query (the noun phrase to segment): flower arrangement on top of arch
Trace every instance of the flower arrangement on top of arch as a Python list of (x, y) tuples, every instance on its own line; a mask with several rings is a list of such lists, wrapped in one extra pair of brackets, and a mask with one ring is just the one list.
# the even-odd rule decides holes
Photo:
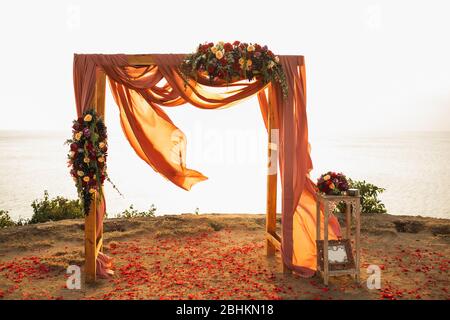
[(211, 81), (224, 80), (227, 84), (246, 79), (250, 81), (256, 78), (262, 80), (264, 84), (271, 82), (276, 82), (280, 84), (284, 98), (288, 96), (288, 87), (285, 74), (279, 59), (267, 46), (262, 46), (256, 43), (244, 43), (237, 41), (231, 43), (222, 41), (215, 44), (211, 42), (199, 45), (196, 52), (190, 54), (185, 57), (180, 66), (180, 70), (185, 79), (191, 78), (197, 80), (199, 75), (204, 75)]

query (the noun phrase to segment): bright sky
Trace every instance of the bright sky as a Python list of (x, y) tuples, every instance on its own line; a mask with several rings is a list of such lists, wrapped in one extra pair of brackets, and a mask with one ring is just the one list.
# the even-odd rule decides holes
[[(277, 54), (303, 54), (306, 59), (309, 127), (312, 139), (317, 135), (345, 131), (392, 131), (415, 130), (450, 131), (450, 43), (448, 39), (450, 25), (448, 1), (272, 1), (172, 1), (29, 1), (0, 1), (0, 14), (2, 75), (0, 79), (1, 114), (0, 129), (35, 130), (69, 130), (75, 111), (72, 80), (72, 53), (190, 53), (200, 42), (236, 40), (266, 44)], [(239, 170), (245, 172), (257, 165), (259, 169), (249, 179), (256, 179), (238, 189), (244, 200), (243, 190), (256, 186), (254, 197), (264, 197), (265, 145), (264, 131), (256, 100), (249, 100), (241, 105), (222, 111), (205, 111), (185, 106), (169, 112), (175, 123), (188, 133), (188, 167), (216, 174), (216, 190), (208, 180), (192, 194), (177, 190), (154, 173), (145, 183), (158, 183), (157, 193), (148, 197), (170, 201), (170, 196), (187, 202), (187, 195), (191, 194), (189, 209), (206, 196), (201, 190), (223, 191), (223, 184), (229, 173), (223, 159), (216, 149), (196, 151), (199, 146), (223, 139), (224, 144), (243, 136), (261, 135), (261, 146), (245, 142), (241, 149), (233, 142), (234, 157), (246, 152), (259, 159), (247, 161)], [(118, 121), (117, 108), (108, 95), (106, 117), (111, 139), (126, 152), (111, 151), (110, 158), (115, 154), (124, 161), (132, 157), (132, 152), (123, 139)], [(120, 178), (120, 164), (111, 160), (110, 167), (124, 186), (126, 177)], [(148, 168), (137, 158), (127, 163), (128, 167)], [(166, 206), (167, 211), (187, 207), (185, 202), (180, 208)], [(251, 210), (255, 198), (243, 210)], [(255, 152), (249, 151), (249, 146), (257, 148)], [(240, 202), (236, 193), (233, 201)], [(211, 154), (219, 158), (211, 161)]]
[(203, 5), (193, 1), (24, 1), (2, 1), (0, 5), (0, 27), (2, 31), (2, 49), (0, 53), (3, 75), (0, 80), (1, 110), (0, 129), (65, 129), (74, 115), (72, 80), (72, 53), (187, 53), (193, 50), (199, 42), (229, 40), (253, 41), (268, 45), (274, 52), (282, 54), (302, 54), (306, 57), (308, 88), (308, 105), (311, 130), (319, 129), (325, 118), (346, 121), (352, 129), (377, 130), (450, 130), (450, 45), (448, 41), (450, 4), (446, 1), (259, 1), (213, 1), (203, 1)]

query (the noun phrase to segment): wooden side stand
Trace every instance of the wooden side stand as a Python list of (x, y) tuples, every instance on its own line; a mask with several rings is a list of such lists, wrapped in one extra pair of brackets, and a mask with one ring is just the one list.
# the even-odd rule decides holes
[[(360, 280), (360, 196), (343, 196), (325, 195), (318, 193), (316, 205), (316, 233), (317, 255), (317, 272), (322, 276), (325, 285), (328, 285), (330, 276), (345, 275), (353, 275), (358, 284)], [(347, 255), (350, 260), (353, 260), (351, 249), (351, 226), (352, 212), (355, 219), (355, 262), (351, 261), (347, 264), (339, 264), (340, 268), (333, 268), (333, 265), (329, 263), (329, 245), (330, 243), (328, 233), (329, 218), (335, 207), (339, 202), (344, 202), (346, 206), (346, 232), (345, 237), (338, 243), (347, 244), (350, 250)], [(324, 210), (324, 232), (323, 241), (321, 238), (321, 218), (320, 207), (322, 203)], [(322, 249), (323, 257), (319, 254), (319, 247)]]

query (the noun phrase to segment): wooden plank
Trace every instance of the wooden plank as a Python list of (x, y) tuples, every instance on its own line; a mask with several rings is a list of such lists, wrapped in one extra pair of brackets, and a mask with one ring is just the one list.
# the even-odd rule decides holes
[(329, 200), (333, 201), (334, 200), (353, 200), (356, 198), (360, 198), (360, 196), (336, 195), (328, 195), (320, 193), (317, 193), (317, 196), (322, 199), (325, 200)]
[(141, 55), (129, 55), (127, 56), (128, 62), (131, 65), (143, 65), (141, 66), (148, 65), (154, 65), (155, 63), (155, 62), (151, 55), (147, 55), (143, 54)]
[(347, 239), (350, 239), (351, 237), (351, 207), (350, 203), (346, 202), (345, 204), (346, 210), (346, 235)]
[(319, 240), (321, 240), (321, 232), (320, 228), (321, 224), (321, 220), (320, 203), (320, 198), (317, 197), (316, 204), (316, 247), (316, 253), (317, 267), (318, 271), (320, 267), (320, 258), (318, 253), (317, 242)]
[[(127, 55), (128, 63), (131, 65), (136, 65), (143, 66), (150, 65), (154, 65), (155, 63), (154, 59), (153, 59), (151, 54), (129, 54), (131, 55)], [(299, 55), (282, 55), (285, 56), (292, 56), (297, 57), (303, 60), (303, 56)]]
[(317, 199), (316, 204), (316, 240), (321, 240), (321, 220), (320, 203), (319, 199)]
[[(271, 86), (269, 86), (268, 119), (267, 118), (268, 140), (268, 149), (267, 147), (268, 161), (267, 186), (266, 220), (266, 232), (270, 234), (276, 233), (276, 218), (277, 196), (277, 165), (278, 153), (276, 141), (273, 140), (272, 131), (275, 127), (275, 116), (271, 106), (270, 95), (271, 97)], [(267, 239), (266, 244), (267, 256), (274, 256), (276, 248)]]
[(106, 76), (104, 72), (100, 69), (97, 69), (96, 74), (96, 80), (95, 101), (95, 108), (98, 115), (104, 118), (105, 114), (105, 101), (106, 89), (105, 91), (106, 83)]
[[(105, 121), (105, 110), (106, 88), (106, 74), (99, 67), (96, 72), (96, 110), (97, 114), (103, 118), (103, 121)], [(98, 254), (102, 249), (103, 245), (103, 241), (99, 244), (97, 244), (96, 253), (96, 259)], [(103, 232), (100, 232), (98, 241), (103, 239)], [(103, 196), (104, 194), (104, 190), (102, 186), (101, 189)], [(104, 201), (101, 198), (100, 201)]]
[(324, 209), (324, 245), (323, 249), (324, 255), (324, 285), (328, 285), (329, 274), (328, 253), (328, 226), (329, 214), (328, 209), (329, 207), (327, 202), (325, 202)]
[(85, 218), (85, 282), (91, 283), (96, 281), (96, 201), (95, 196), (90, 207), (89, 214)]
[[(91, 283), (96, 281), (96, 260), (99, 252), (102, 248), (103, 240), (101, 233), (97, 239), (97, 231), (100, 226), (96, 226), (97, 216), (96, 218), (97, 204), (97, 195), (94, 195), (89, 212), (89, 214), (85, 219), (85, 266), (86, 282)], [(96, 75), (95, 92), (93, 97), (92, 106), (99, 116), (104, 117), (105, 113), (105, 98), (106, 76), (102, 70), (96, 69)]]
[(355, 225), (356, 230), (355, 235), (356, 259), (356, 269), (357, 271), (356, 276), (356, 280), (359, 284), (360, 278), (360, 249), (361, 251), (360, 244), (360, 215), (361, 211), (360, 206), (361, 208), (360, 203), (359, 199), (358, 199), (355, 210), (355, 221), (356, 227)]
[(266, 238), (269, 243), (277, 250), (281, 250), (281, 243), (280, 239), (278, 239), (273, 235), (269, 233), (266, 233)]
[(329, 271), (329, 276), (347, 275), (354, 275), (358, 272), (357, 271), (356, 269), (349, 269), (347, 270), (337, 270)]

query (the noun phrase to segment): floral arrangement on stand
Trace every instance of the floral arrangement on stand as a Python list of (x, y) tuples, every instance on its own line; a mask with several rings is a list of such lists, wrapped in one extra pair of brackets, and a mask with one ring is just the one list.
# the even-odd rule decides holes
[(227, 84), (233, 82), (246, 79), (250, 81), (256, 78), (260, 78), (265, 84), (273, 81), (278, 82), (281, 86), (284, 98), (288, 96), (288, 87), (284, 71), (278, 57), (266, 46), (262, 46), (256, 43), (242, 43), (238, 41), (231, 43), (222, 41), (215, 44), (211, 42), (199, 45), (196, 52), (186, 56), (179, 69), (187, 82), (188, 78), (198, 79), (199, 74), (207, 77), (211, 82), (215, 80), (224, 80)]
[(349, 188), (349, 184), (345, 175), (341, 173), (338, 173), (330, 171), (321, 175), (317, 181), (317, 185), (318, 191), (328, 195), (339, 195), (346, 194)]
[(99, 194), (98, 200), (102, 198), (102, 186), (106, 178), (110, 181), (106, 172), (106, 163), (108, 147), (107, 144), (107, 130), (102, 118), (97, 115), (95, 111), (91, 109), (84, 112), (83, 116), (73, 121), (72, 130), (73, 136), (65, 142), (71, 147), (68, 156), (68, 163), (71, 168), (70, 173), (74, 180), (77, 188), (78, 194), (83, 206), (85, 215), (89, 214), (89, 208), (93, 199), (95, 194)]

